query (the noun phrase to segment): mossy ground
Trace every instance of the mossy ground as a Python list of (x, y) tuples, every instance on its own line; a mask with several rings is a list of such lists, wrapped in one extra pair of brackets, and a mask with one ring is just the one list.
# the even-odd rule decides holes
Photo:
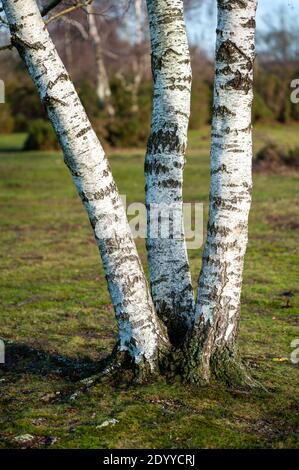
[[(291, 363), (291, 341), (299, 337), (299, 313), (298, 202), (299, 174), (277, 175), (255, 174), (254, 201), (250, 221), (250, 240), (246, 260), (242, 306), (240, 349), (243, 357), (250, 362), (253, 376), (267, 387), (270, 393), (231, 391), (222, 386), (199, 387), (161, 382), (129, 387), (121, 386), (116, 387), (104, 381), (79, 394), (77, 380), (97, 372), (99, 362), (112, 350), (116, 339), (114, 316), (95, 244), (87, 218), (59, 153), (25, 153), (18, 151), (25, 136), (0, 136), (1, 250), (1, 336), (7, 343), (7, 364), (0, 369), (0, 447), (17, 447), (15, 436), (30, 433), (34, 438), (30, 447), (73, 448), (195, 448), (298, 447), (298, 366)], [(209, 178), (209, 131), (190, 133), (189, 159), (186, 167), (185, 201), (204, 201), (206, 224)], [(110, 153), (110, 159), (115, 177), (122, 194), (127, 194), (128, 202), (143, 201), (143, 150)], [(270, 139), (282, 145), (299, 145), (297, 127), (278, 127), (256, 130), (256, 150)], [(200, 252), (192, 250), (190, 256), (194, 284), (201, 264)], [(287, 302), (278, 294), (292, 289), (295, 295), (290, 308), (284, 308)], [(138, 246), (142, 261), (146, 262), (144, 243), (139, 241)], [(99, 427), (103, 422), (112, 418), (119, 421), (114, 425)]]

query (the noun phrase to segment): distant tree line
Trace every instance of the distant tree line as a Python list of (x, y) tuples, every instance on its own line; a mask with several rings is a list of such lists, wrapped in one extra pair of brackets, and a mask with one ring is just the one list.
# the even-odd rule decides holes
[[(53, 21), (51, 34), (74, 82), (79, 90), (80, 97), (93, 124), (95, 129), (108, 146), (137, 146), (145, 142), (149, 131), (151, 110), (151, 91), (152, 87), (148, 32), (143, 2), (136, 0), (134, 2), (97, 0), (93, 4), (93, 10), (79, 10)], [(255, 73), (255, 94), (253, 110), (253, 121), (260, 123), (288, 123), (299, 120), (299, 106), (290, 102), (290, 83), (295, 78), (299, 78), (299, 60), (297, 52), (294, 47), (296, 31), (285, 24), (285, 20), (281, 20), (281, 24), (258, 36), (260, 47)], [(1, 53), (0, 64), (6, 86), (6, 105), (1, 105), (0, 128), (3, 133), (18, 132), (30, 133), (25, 148), (57, 148), (57, 143), (50, 126), (46, 122), (46, 115), (33, 85), (26, 73), (16, 53), (13, 58), (7, 59), (6, 53)], [(213, 84), (213, 63), (199, 47), (191, 46), (193, 77), (190, 129), (198, 129), (211, 123)], [(184, 6), (193, 11), (195, 2), (187, 1)]]

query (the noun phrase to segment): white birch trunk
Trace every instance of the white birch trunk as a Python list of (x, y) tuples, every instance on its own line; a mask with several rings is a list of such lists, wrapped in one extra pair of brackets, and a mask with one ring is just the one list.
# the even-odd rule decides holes
[(144, 73), (145, 66), (144, 61), (144, 56), (142, 52), (142, 40), (143, 36), (142, 21), (142, 10), (143, 0), (134, 0), (135, 18), (135, 52), (133, 56), (132, 64), (133, 78), (133, 82), (131, 86), (132, 98), (132, 112), (137, 113), (139, 110), (138, 96)]
[(204, 352), (206, 364), (217, 351), (224, 350), (233, 352), (239, 323), (243, 265), (248, 235), (248, 217), (251, 203), (252, 181), (252, 128), (251, 111), (253, 95), (253, 66), (255, 55), (255, 20), (257, 0), (218, 0), (218, 16), (213, 118), (212, 130), (211, 167), (211, 178), (208, 232), (203, 257), (203, 264), (199, 282), (196, 309), (196, 326), (205, 341)]
[(119, 350), (127, 352), (136, 364), (145, 364), (154, 369), (159, 348), (163, 348), (166, 340), (160, 328), (148, 290), (147, 284), (131, 233), (127, 228), (119, 233), (119, 226), (126, 227), (126, 215), (102, 147), (93, 130), (71, 81), (50, 37), (41, 17), (35, 0), (3, 0), (3, 5), (10, 28), (12, 42), (17, 48), (38, 90), (41, 99), (46, 108), (63, 150), (65, 162), (71, 172), (76, 187), (88, 214), (102, 258), (109, 289), (115, 310), (119, 332)]
[(67, 66), (69, 70), (73, 61), (72, 41), (71, 39), (71, 28), (69, 23), (66, 23), (65, 25), (64, 36), (65, 52), (66, 62), (66, 66)]
[[(151, 39), (152, 57), (152, 68), (154, 85), (152, 122), (145, 163), (146, 185), (146, 200), (148, 212), (148, 232), (147, 245), (152, 295), (157, 312), (166, 324), (172, 341), (178, 343), (193, 323), (194, 307), (194, 300), (182, 219), (183, 200), (182, 196), (183, 174), (190, 111), (191, 73), (190, 57), (184, 19), (183, 0), (147, 0)], [(179, 236), (175, 239), (153, 238), (155, 228), (150, 221), (150, 213), (156, 204), (163, 209), (176, 205), (176, 215), (181, 223)]]
[(135, 0), (134, 3), (135, 10), (136, 32), (136, 44), (139, 45), (142, 43), (143, 34), (142, 27), (142, 10), (143, 0)]
[(94, 5), (92, 4), (87, 7), (89, 29), (89, 33), (92, 40), (93, 47), (95, 52), (96, 74), (96, 90), (100, 105), (103, 109), (107, 109), (110, 116), (114, 116), (115, 112), (113, 107), (110, 101), (111, 97), (111, 91), (107, 72), (104, 60), (104, 56), (102, 42), (101, 38), (96, 21)]

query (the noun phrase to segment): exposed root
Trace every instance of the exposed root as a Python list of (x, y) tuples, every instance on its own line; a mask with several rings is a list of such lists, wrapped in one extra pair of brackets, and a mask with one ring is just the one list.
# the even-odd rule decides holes
[(225, 348), (215, 352), (210, 359), (210, 363), (211, 377), (218, 382), (224, 383), (227, 387), (235, 389), (260, 391), (267, 392), (267, 389), (260, 383), (253, 378), (247, 365), (242, 361), (237, 352)]
[(211, 357), (207, 357), (207, 353), (195, 338), (191, 338), (180, 348), (174, 348), (170, 351), (163, 351), (157, 359), (157, 364), (154, 371), (145, 361), (137, 364), (127, 352), (119, 350), (117, 345), (99, 372), (89, 377), (80, 380), (76, 387), (75, 394), (79, 394), (99, 383), (107, 382), (116, 385), (126, 385), (128, 386), (136, 384), (147, 383), (164, 378), (192, 384), (199, 386), (207, 386), (214, 383), (221, 383), (230, 389), (246, 391), (253, 390), (267, 392), (266, 388), (252, 377), (248, 369), (242, 361), (237, 353), (226, 348), (220, 349), (213, 353)]
[(227, 348), (217, 350), (209, 357), (204, 348), (195, 338), (191, 338), (181, 349), (176, 349), (171, 352), (164, 363), (164, 369), (165, 375), (172, 379), (176, 378), (186, 383), (194, 384), (200, 386), (206, 386), (214, 382), (224, 384), (227, 388), (242, 390), (253, 390), (267, 392), (266, 388), (252, 377), (248, 368), (242, 361), (236, 351), (232, 351)]
[(136, 384), (147, 383), (162, 376), (161, 371), (164, 367), (165, 356), (165, 352), (159, 352), (156, 362), (156, 366), (154, 371), (146, 361), (136, 363), (130, 355), (125, 351), (120, 351), (117, 344), (111, 354), (105, 362), (105, 365), (98, 373), (86, 378), (82, 379), (79, 383), (82, 388), (86, 389), (104, 381), (111, 382), (116, 385), (132, 385)]

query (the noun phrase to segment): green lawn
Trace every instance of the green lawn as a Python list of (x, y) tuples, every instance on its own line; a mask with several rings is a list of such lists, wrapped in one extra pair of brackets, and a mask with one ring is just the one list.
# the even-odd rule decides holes
[[(0, 447), (19, 447), (14, 437), (28, 433), (34, 436), (32, 447), (49, 446), (63, 448), (113, 448), (276, 447), (298, 447), (298, 366), (291, 363), (291, 341), (299, 337), (299, 268), (298, 245), (299, 215), (299, 174), (280, 175), (256, 174), (250, 223), (250, 240), (245, 266), (240, 343), (241, 352), (252, 368), (252, 374), (268, 388), (269, 393), (249, 393), (217, 387), (198, 388), (177, 384), (155, 383), (150, 385), (114, 388), (103, 383), (78, 394), (76, 380), (93, 373), (99, 361), (111, 351), (116, 337), (115, 323), (98, 254), (87, 218), (59, 153), (22, 153), (20, 149), (25, 135), (0, 136), (1, 258), (1, 322), (0, 335), (7, 343), (7, 363), (0, 370)], [(207, 208), (209, 179), (209, 131), (190, 132), (190, 146), (185, 178), (185, 201), (202, 201)], [(128, 202), (143, 201), (143, 150), (111, 153), (110, 160), (120, 191), (128, 196)], [(270, 140), (289, 146), (299, 145), (298, 128), (260, 127), (255, 133), (255, 149), (259, 148)], [(190, 258), (195, 285), (201, 261), (201, 252), (191, 251)], [(284, 290), (293, 290), (296, 294), (291, 308), (284, 308), (286, 302), (278, 295)], [(117, 425), (100, 428), (102, 422), (112, 418), (118, 420)], [(142, 261), (146, 262), (144, 243), (137, 242)]]

